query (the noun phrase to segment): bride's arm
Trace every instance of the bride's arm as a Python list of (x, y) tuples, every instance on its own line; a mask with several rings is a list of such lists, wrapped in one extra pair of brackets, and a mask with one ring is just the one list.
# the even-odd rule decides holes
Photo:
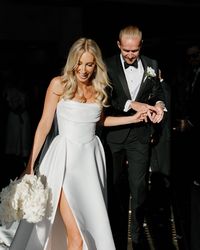
[(147, 113), (145, 112), (138, 112), (133, 115), (129, 116), (116, 117), (112, 116), (102, 117), (103, 124), (105, 127), (112, 126), (125, 125), (127, 124), (136, 123), (144, 121), (146, 122), (147, 120)]
[(27, 166), (24, 173), (33, 174), (33, 169), (35, 162), (42, 147), (49, 132), (51, 128), (57, 104), (60, 98), (60, 94), (61, 86), (60, 76), (52, 79), (47, 89), (44, 104), (42, 115), (35, 132), (33, 144), (31, 152)]

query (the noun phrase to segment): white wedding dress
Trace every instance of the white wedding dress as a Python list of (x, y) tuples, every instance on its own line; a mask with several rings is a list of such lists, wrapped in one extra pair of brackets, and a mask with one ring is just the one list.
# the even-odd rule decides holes
[(96, 103), (81, 103), (71, 100), (64, 101), (63, 99), (58, 103), (57, 110), (57, 115), (59, 134), (55, 137), (43, 159), (40, 166), (39, 173), (47, 177), (47, 182), (52, 192), (52, 207), (51, 216), (36, 224), (32, 224), (22, 220), (19, 225), (9, 250), (67, 250), (65, 229), (60, 215), (58, 205), (61, 189), (62, 187), (83, 238), (83, 250), (115, 250), (114, 243), (108, 218), (106, 206), (106, 178), (105, 157), (103, 148), (99, 139), (95, 134), (96, 124), (98, 120), (99, 122), (101, 109)]

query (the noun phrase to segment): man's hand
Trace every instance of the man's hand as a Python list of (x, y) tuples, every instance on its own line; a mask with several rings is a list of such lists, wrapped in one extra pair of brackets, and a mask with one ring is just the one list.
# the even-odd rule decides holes
[(131, 102), (131, 108), (135, 110), (136, 111), (146, 113), (147, 115), (144, 120), (146, 123), (147, 121), (147, 117), (149, 118), (151, 122), (155, 123), (159, 123), (163, 118), (164, 114), (164, 110), (163, 103), (161, 102), (159, 102), (154, 106), (144, 103), (142, 103), (134, 101), (135, 102)]
[(164, 107), (162, 103), (158, 103), (154, 106), (156, 110), (155, 112), (149, 112), (148, 115), (149, 119), (154, 123), (158, 123), (161, 122), (162, 118), (163, 120), (164, 112)]

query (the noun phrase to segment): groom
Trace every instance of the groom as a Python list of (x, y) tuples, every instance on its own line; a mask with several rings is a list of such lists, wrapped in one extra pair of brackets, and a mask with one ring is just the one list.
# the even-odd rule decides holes
[(141, 249), (148, 249), (145, 243), (143, 223), (144, 223), (145, 208), (145, 204), (148, 185), (149, 155), (150, 143), (152, 131), (152, 124), (160, 122), (163, 118), (165, 108), (162, 89), (158, 77), (158, 66), (156, 61), (140, 54), (142, 43), (142, 32), (137, 26), (128, 26), (120, 31), (117, 43), (120, 53), (112, 57), (105, 60), (112, 87), (110, 93), (110, 106), (105, 112), (110, 115), (122, 115), (126, 116), (141, 110), (147, 112), (148, 116), (148, 121), (121, 127), (104, 128), (104, 138), (107, 155), (108, 177), (108, 208), (114, 237), (117, 250), (122, 250), (127, 249), (128, 227), (129, 195), (129, 189), (131, 196), (131, 222), (130, 233), (134, 250)]

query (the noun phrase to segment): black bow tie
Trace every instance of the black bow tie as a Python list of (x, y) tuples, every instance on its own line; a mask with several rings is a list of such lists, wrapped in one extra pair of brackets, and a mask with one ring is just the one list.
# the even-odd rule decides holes
[(129, 66), (135, 66), (133, 67), (138, 68), (138, 62), (136, 59), (132, 64), (128, 64), (125, 60), (124, 62), (124, 66), (126, 70)]

